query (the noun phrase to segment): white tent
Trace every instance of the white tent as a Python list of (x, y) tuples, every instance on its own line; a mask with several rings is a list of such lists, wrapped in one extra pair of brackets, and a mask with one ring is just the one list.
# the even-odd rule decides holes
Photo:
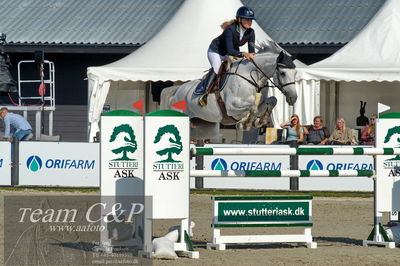
[[(99, 130), (98, 124), (100, 115), (109, 93), (113, 90), (113, 86), (117, 87), (126, 82), (131, 83), (127, 87), (132, 90), (132, 83), (139, 83), (145, 81), (186, 81), (200, 78), (209, 67), (206, 52), (212, 39), (221, 34), (220, 24), (224, 21), (234, 18), (236, 11), (243, 4), (238, 0), (186, 0), (173, 17), (161, 30), (157, 35), (139, 49), (122, 59), (107, 65), (99, 67), (89, 67), (87, 72), (89, 83), (89, 108), (90, 138)], [(256, 43), (271, 39), (255, 21), (252, 26), (256, 33)], [(285, 118), (281, 116), (287, 113), (288, 108), (286, 102), (285, 105), (279, 104), (282, 109), (275, 112), (275, 119), (277, 124)], [(129, 99), (129, 103), (136, 101), (126, 94), (121, 94), (125, 99)], [(129, 108), (130, 106), (127, 101), (124, 107), (123, 103), (115, 108)], [(119, 92), (116, 96), (122, 97)], [(142, 97), (137, 95), (135, 97)]]
[(359, 34), (340, 50), (328, 58), (305, 68), (298, 68), (296, 79), (304, 83), (323, 80), (332, 82), (323, 82), (326, 87), (325, 98), (320, 101), (326, 103), (325, 112), (321, 109), (322, 113), (344, 117), (350, 126), (355, 126), (355, 119), (359, 114), (360, 100), (367, 101), (367, 116), (376, 112), (376, 103), (380, 101), (392, 106), (392, 110), (400, 111), (398, 103), (400, 83), (400, 51), (399, 47), (400, 41), (400, 0), (388, 0)]

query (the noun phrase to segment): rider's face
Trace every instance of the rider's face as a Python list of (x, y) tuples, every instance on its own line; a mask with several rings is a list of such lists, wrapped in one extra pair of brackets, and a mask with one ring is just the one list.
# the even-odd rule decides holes
[(244, 29), (248, 29), (250, 28), (252, 24), (252, 20), (250, 19), (240, 18), (240, 22), (242, 26)]

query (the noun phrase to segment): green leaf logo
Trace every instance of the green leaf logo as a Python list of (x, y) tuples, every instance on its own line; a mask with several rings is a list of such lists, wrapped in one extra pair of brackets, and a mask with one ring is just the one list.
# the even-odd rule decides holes
[[(384, 143), (388, 143), (393, 135), (398, 134), (400, 134), (400, 126), (395, 126), (397, 127), (390, 128), (387, 133), (385, 137)], [(397, 139), (397, 143), (400, 147), (400, 137), (398, 137)]]
[[(384, 142), (384, 143), (388, 143), (392, 137), (392, 136), (396, 134), (400, 134), (400, 126), (396, 126), (394, 127), (389, 129), (385, 137)], [(387, 161), (396, 161), (400, 160), (400, 155), (398, 155), (393, 158), (386, 160)], [(398, 135), (397, 140), (398, 147), (400, 147), (400, 138)]]
[(122, 125), (115, 127), (111, 136), (109, 142), (114, 142), (119, 134), (125, 133), (129, 136), (124, 136), (123, 140), (125, 141), (124, 145), (111, 151), (115, 154), (119, 154), (122, 153), (122, 157), (120, 158), (115, 159), (112, 161), (134, 161), (136, 160), (128, 157), (128, 153), (134, 153), (137, 149), (137, 144), (135, 135), (133, 130), (131, 126), (127, 124), (122, 124)]
[(179, 131), (175, 125), (166, 125), (166, 126), (159, 128), (159, 129), (154, 141), (155, 145), (157, 142), (162, 148), (156, 152), (158, 155), (162, 156), (167, 154), (167, 159), (157, 162), (182, 162), (173, 159), (172, 154), (179, 154), (181, 153), (183, 148)]

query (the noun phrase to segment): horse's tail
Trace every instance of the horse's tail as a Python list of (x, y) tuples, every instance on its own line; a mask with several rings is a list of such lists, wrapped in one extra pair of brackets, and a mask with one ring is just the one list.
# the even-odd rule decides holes
[(171, 100), (172, 98), (175, 94), (179, 86), (172, 86), (170, 87), (164, 88), (161, 93), (160, 100), (160, 109), (170, 109), (171, 107)]

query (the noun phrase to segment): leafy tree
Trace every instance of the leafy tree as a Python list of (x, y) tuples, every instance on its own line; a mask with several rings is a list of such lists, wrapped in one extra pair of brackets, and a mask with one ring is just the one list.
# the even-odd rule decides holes
[(169, 142), (171, 145), (167, 148), (165, 148), (156, 152), (157, 154), (161, 156), (167, 154), (168, 154), (168, 158), (166, 160), (160, 161), (158, 162), (179, 162), (181, 161), (177, 161), (172, 158), (172, 154), (180, 154), (182, 151), (182, 146), (181, 137), (177, 128), (175, 125), (166, 125), (166, 126), (159, 128), (158, 132), (155, 138), (154, 143), (159, 143), (163, 136), (168, 133), (174, 135), (174, 138), (169, 137)]
[(115, 140), (119, 134), (123, 133), (127, 133), (129, 137), (125, 136), (124, 139), (126, 141), (125, 146), (120, 147), (112, 150), (113, 153), (116, 154), (122, 153), (122, 157), (117, 159), (113, 159), (116, 161), (125, 160), (135, 160), (130, 158), (127, 155), (128, 152), (134, 153), (135, 152), (137, 148), (137, 144), (135, 135), (133, 130), (131, 126), (127, 124), (122, 124), (122, 125), (115, 127), (109, 141), (110, 142), (116, 141)]
[[(388, 143), (393, 135), (398, 134), (400, 134), (400, 126), (396, 126), (394, 127), (389, 129), (386, 136), (385, 135), (384, 143)], [(388, 160), (400, 160), (400, 155), (396, 155), (398, 156)], [(400, 137), (398, 137), (397, 139), (397, 143), (399, 146), (400, 142)]]
[[(397, 127), (390, 128), (388, 131), (387, 135), (385, 137), (384, 143), (385, 143), (389, 142), (390, 138), (395, 134), (400, 134), (400, 126), (395, 126)], [(400, 138), (397, 139), (398, 144), (400, 144)]]

